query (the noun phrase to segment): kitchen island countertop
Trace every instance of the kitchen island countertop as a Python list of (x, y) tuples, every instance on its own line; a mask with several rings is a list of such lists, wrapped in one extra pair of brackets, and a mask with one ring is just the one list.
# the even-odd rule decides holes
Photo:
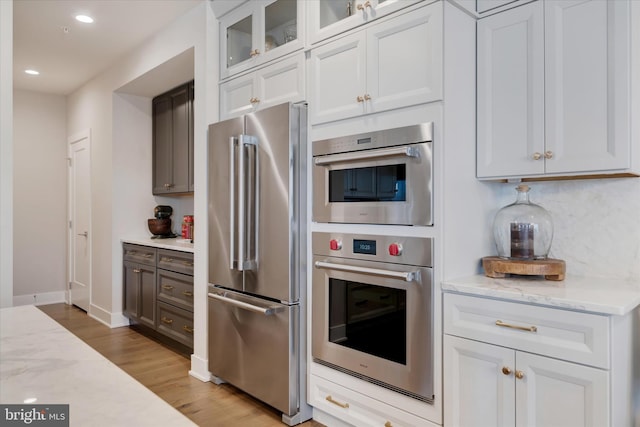
[(150, 237), (132, 237), (130, 238), (123, 238), (120, 240), (124, 243), (129, 243), (159, 248), (194, 253), (194, 245), (190, 240), (179, 238), (153, 239)]
[(640, 282), (613, 279), (580, 277), (567, 275), (564, 281), (555, 281), (545, 280), (539, 276), (522, 276), (502, 278), (492, 278), (482, 275), (467, 277), (442, 281), (442, 291), (455, 292), (501, 299), (516, 302), (522, 302), (566, 309), (591, 312), (606, 315), (625, 315), (635, 309), (640, 303)]

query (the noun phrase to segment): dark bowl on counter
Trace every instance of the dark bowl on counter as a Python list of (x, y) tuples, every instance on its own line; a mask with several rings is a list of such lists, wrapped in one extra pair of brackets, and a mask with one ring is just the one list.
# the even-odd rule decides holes
[(155, 235), (167, 235), (171, 234), (171, 218), (152, 218), (148, 220), (148, 227), (150, 232)]

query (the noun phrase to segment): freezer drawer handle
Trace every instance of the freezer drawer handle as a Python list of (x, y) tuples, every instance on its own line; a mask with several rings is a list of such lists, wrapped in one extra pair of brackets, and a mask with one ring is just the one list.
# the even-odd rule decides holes
[(316, 165), (326, 165), (334, 163), (373, 159), (387, 157), (419, 157), (419, 150), (413, 147), (406, 146), (383, 149), (369, 150), (356, 152), (335, 154), (316, 157), (314, 161)]
[(272, 315), (281, 310), (281, 307), (272, 307), (264, 308), (240, 301), (234, 300), (217, 294), (209, 293), (208, 294), (209, 297), (213, 298), (225, 303), (244, 309), (258, 313), (264, 314), (266, 316)]
[(316, 261), (315, 264), (316, 268), (322, 268), (334, 270), (361, 273), (385, 277), (395, 278), (399, 278), (409, 282), (416, 280), (419, 280), (419, 271), (401, 272), (363, 267), (348, 265), (344, 265), (320, 261)]

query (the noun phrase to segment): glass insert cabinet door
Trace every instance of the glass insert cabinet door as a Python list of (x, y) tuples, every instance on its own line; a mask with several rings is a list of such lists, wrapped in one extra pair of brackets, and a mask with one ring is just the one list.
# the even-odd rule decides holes
[(225, 77), (302, 48), (302, 43), (301, 39), (302, 29), (300, 24), (305, 0), (275, 0), (271, 1), (247, 2), (221, 18), (221, 78)]

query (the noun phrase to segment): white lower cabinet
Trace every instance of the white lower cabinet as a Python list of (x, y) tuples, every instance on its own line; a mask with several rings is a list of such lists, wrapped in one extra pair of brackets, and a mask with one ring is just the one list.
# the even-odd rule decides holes
[(444, 335), (444, 370), (445, 426), (556, 426), (560, 427), (609, 426), (609, 373), (603, 370), (467, 339)]
[(241, 115), (286, 102), (300, 102), (305, 100), (305, 63), (304, 52), (287, 58), (247, 74), (226, 81), (220, 84), (220, 112), (221, 120)]
[(610, 362), (610, 318), (606, 316), (449, 293), (444, 295), (444, 334), (443, 346), (444, 398), (444, 425), (448, 427), (490, 426), (601, 427), (623, 425), (611, 422), (612, 368)]

